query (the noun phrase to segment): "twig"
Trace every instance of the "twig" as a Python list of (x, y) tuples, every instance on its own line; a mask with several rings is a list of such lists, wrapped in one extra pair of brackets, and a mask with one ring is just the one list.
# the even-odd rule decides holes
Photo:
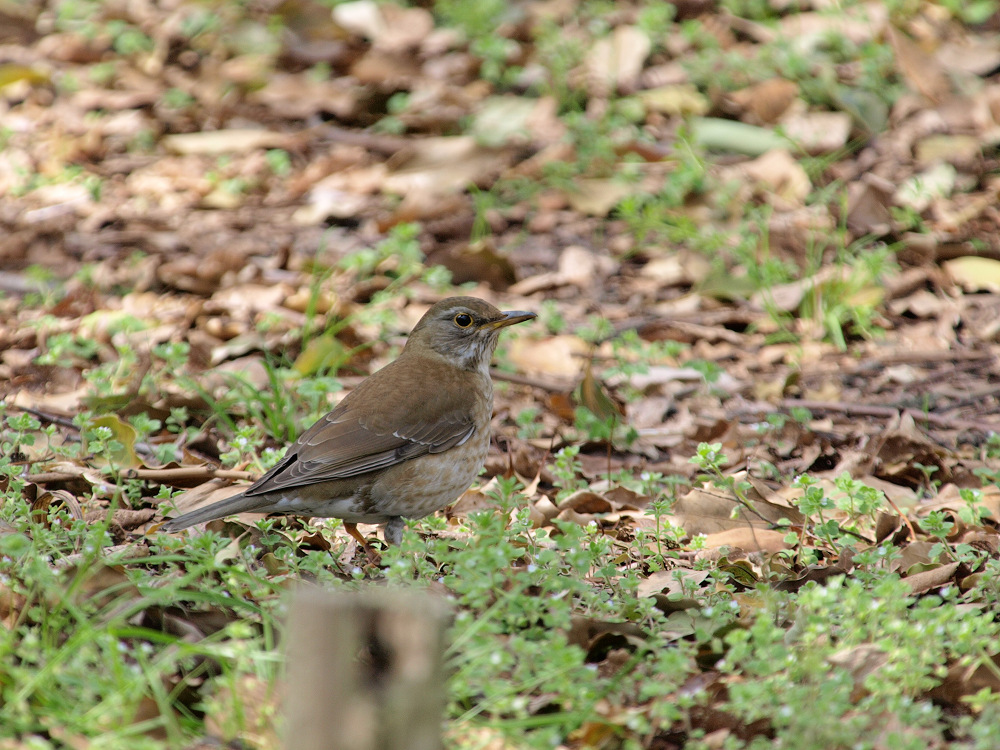
[(218, 469), (206, 466), (197, 466), (166, 469), (128, 469), (121, 473), (124, 478), (157, 481), (167, 483), (173, 481), (197, 479), (204, 480), (215, 478), (241, 480), (252, 480), (259, 476), (258, 473), (241, 470), (229, 469)]
[[(209, 467), (183, 467), (167, 469), (127, 469), (121, 473), (121, 478), (155, 481), (168, 484), (183, 481), (215, 479), (251, 480), (257, 477), (258, 473), (238, 470), (216, 469)], [(69, 481), (81, 478), (83, 474), (67, 472), (41, 472), (41, 473), (25, 475), (24, 479), (36, 484), (42, 484)]]
[(3, 400), (0, 404), (11, 409), (16, 409), (34, 416), (43, 421), (73, 430), (78, 432), (81, 428), (74, 423), (70, 418), (43, 411), (33, 407), (7, 403)]
[(998, 428), (996, 424), (989, 424), (976, 421), (954, 419), (941, 415), (927, 413), (917, 409), (866, 404), (787, 399), (783, 399), (777, 403), (781, 410), (786, 411), (796, 408), (803, 408), (813, 411), (821, 411), (841, 413), (854, 416), (867, 416), (886, 419), (901, 415), (909, 415), (917, 422), (923, 422), (941, 428), (975, 429), (984, 432), (996, 432)]
[(568, 392), (574, 389), (575, 385), (574, 381), (568, 380), (557, 381), (552, 379), (537, 378), (514, 373), (504, 372), (491, 368), (491, 375), (493, 379), (520, 385), (532, 387), (551, 392), (562, 393)]

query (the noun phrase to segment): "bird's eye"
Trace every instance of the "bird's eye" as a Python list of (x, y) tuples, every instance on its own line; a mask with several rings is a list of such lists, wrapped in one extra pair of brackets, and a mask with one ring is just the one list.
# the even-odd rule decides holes
[(467, 328), (472, 325), (473, 319), (471, 315), (464, 313), (458, 313), (454, 318), (454, 322), (458, 327), (463, 328)]

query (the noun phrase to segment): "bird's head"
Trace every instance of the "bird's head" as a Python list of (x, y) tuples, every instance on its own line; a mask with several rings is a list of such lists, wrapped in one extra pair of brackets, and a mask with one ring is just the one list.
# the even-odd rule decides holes
[(443, 357), (457, 366), (470, 370), (486, 370), (497, 346), (500, 332), (504, 327), (536, 318), (536, 313), (521, 311), (503, 311), (480, 299), (472, 297), (451, 297), (438, 302), (427, 311), (414, 328), (403, 352), (432, 352)]

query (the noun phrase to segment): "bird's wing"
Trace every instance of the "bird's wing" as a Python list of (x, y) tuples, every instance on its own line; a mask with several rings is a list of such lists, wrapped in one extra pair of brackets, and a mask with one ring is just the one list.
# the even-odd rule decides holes
[[(459, 389), (458, 393), (438, 378), (406, 377), (394, 363), (364, 381), (333, 410), (303, 434), (280, 462), (245, 492), (247, 496), (272, 492), (316, 482), (350, 477), (385, 468), (430, 453), (438, 453), (462, 444), (475, 433), (475, 398)], [(390, 383), (394, 386), (391, 392), (383, 387)], [(448, 372), (441, 372), (442, 377), (448, 381)], [(393, 378), (386, 371), (397, 370)]]

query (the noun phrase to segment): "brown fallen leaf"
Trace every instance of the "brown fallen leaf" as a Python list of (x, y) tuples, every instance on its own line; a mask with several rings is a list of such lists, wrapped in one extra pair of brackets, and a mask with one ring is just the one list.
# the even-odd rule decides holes
[(205, 715), (205, 730), (209, 735), (222, 738), (235, 744), (251, 746), (263, 750), (277, 750), (283, 746), (278, 735), (279, 722), (274, 719), (282, 715), (281, 709), (283, 686), (279, 684), (276, 689), (273, 683), (255, 675), (244, 675), (235, 681), (225, 681), (207, 701), (210, 708)]
[(893, 50), (899, 71), (911, 89), (920, 93), (933, 103), (939, 103), (949, 96), (952, 90), (951, 83), (947, 75), (933, 56), (925, 52), (921, 47), (893, 25), (886, 27), (886, 36)]
[(666, 85), (640, 91), (637, 95), (648, 110), (669, 115), (693, 115), (700, 116), (706, 114), (709, 110), (711, 105), (707, 98), (692, 85), (685, 83), (684, 84)]
[(792, 81), (777, 76), (743, 89), (732, 92), (728, 98), (750, 117), (746, 119), (752, 124), (770, 124), (776, 122), (788, 109), (799, 95), (799, 86)]
[(734, 499), (709, 490), (695, 489), (678, 499), (672, 509), (674, 523), (684, 529), (688, 536), (700, 534), (712, 534), (733, 529), (751, 526), (757, 529), (768, 529), (781, 518), (789, 518), (802, 515), (796, 511), (762, 503), (752, 511), (741, 505)]
[(571, 335), (559, 335), (535, 340), (522, 337), (516, 339), (509, 345), (508, 354), (511, 361), (520, 371), (528, 374), (560, 377), (575, 380), (581, 371), (582, 357), (589, 353), (590, 345), (581, 338)]
[(959, 567), (960, 563), (955, 562), (943, 565), (912, 575), (907, 576), (903, 579), (911, 589), (912, 594), (917, 595), (949, 584), (953, 581), (955, 573)]
[(854, 688), (851, 695), (851, 701), (856, 702), (865, 695), (864, 682), (867, 677), (882, 668), (887, 662), (889, 657), (883, 648), (874, 644), (860, 644), (840, 650), (828, 657), (829, 663), (850, 673), (854, 682)]
[(241, 129), (231, 129), (169, 135), (163, 138), (162, 142), (165, 147), (177, 154), (188, 155), (196, 154), (207, 155), (248, 151), (264, 148), (288, 148), (290, 144), (290, 135), (263, 130)]
[(583, 378), (578, 389), (578, 396), (581, 405), (597, 418), (605, 422), (612, 420), (617, 424), (625, 415), (625, 410), (618, 402), (613, 399), (607, 388), (599, 379), (594, 376), (591, 357), (586, 363)]
[(752, 182), (761, 187), (772, 195), (772, 203), (776, 198), (779, 202), (778, 210), (788, 210), (803, 206), (806, 198), (812, 190), (811, 182), (803, 167), (786, 149), (771, 150), (739, 168)]
[(706, 535), (703, 542), (704, 548), (713, 549), (727, 546), (747, 552), (764, 552), (773, 553), (788, 549), (792, 546), (785, 541), (786, 532), (769, 529), (743, 526), (739, 528), (734, 528)]
[(435, 137), (414, 141), (409, 149), (394, 156), (390, 162), (389, 169), (382, 182), (382, 189), (387, 192), (406, 195), (413, 191), (421, 191), (439, 194), (446, 194), (464, 190), (470, 186), (487, 181), (509, 164), (514, 154), (509, 148), (488, 148), (481, 145), (471, 136), (454, 136), (450, 137)]
[(995, 293), (1000, 292), (1000, 261), (994, 259), (975, 256), (963, 256), (943, 262), (942, 266), (951, 278), (953, 282), (972, 292), (986, 291)]
[(333, 9), (333, 18), (339, 26), (352, 33), (368, 38), (376, 48), (394, 52), (401, 52), (418, 45), (425, 40), (434, 28), (434, 20), (428, 9), (417, 7), (409, 8), (388, 4), (377, 3), (370, 0), (358, 0), (354, 2), (339, 3)]
[(585, 61), (588, 84), (591, 94), (597, 97), (604, 97), (615, 91), (630, 91), (634, 89), (643, 65), (652, 48), (649, 36), (639, 28), (620, 24), (609, 35), (593, 43)]
[(572, 190), (566, 191), (565, 195), (571, 207), (575, 210), (588, 215), (601, 217), (606, 216), (625, 198), (641, 191), (641, 186), (635, 183), (630, 183), (620, 180), (600, 178), (579, 178), (574, 181)]
[[(962, 697), (973, 695), (985, 690), (993, 694), (1000, 692), (1000, 656), (991, 654), (982, 660), (977, 660), (971, 664), (961, 659), (949, 665), (944, 679), (927, 693), (928, 698), (938, 703), (955, 708), (963, 707)], [(991, 646), (990, 651), (994, 650)]]
[(852, 122), (850, 115), (845, 112), (798, 112), (793, 110), (780, 120), (780, 125), (785, 134), (800, 147), (811, 154), (834, 153), (846, 145), (851, 132)]

